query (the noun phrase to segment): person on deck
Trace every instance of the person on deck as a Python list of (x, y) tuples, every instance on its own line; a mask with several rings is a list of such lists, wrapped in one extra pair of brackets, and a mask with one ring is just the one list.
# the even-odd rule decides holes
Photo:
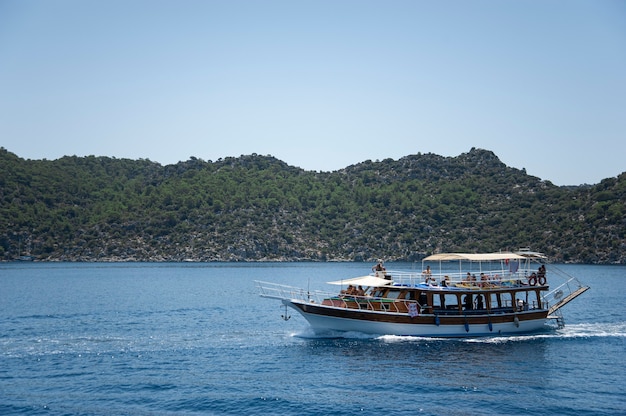
[(365, 296), (365, 291), (361, 285), (360, 284), (356, 290), (355, 294), (358, 296)]
[(348, 289), (342, 290), (341, 289), (340, 294), (345, 295), (354, 295), (356, 290), (356, 288), (350, 284), (347, 288)]
[(436, 282), (435, 278), (432, 277), (432, 273), (429, 265), (427, 267), (422, 273), (423, 277), (424, 276), (426, 285), (427, 284), (430, 284), (431, 282), (436, 284)]
[(476, 302), (476, 306), (475, 304), (477, 310), (484, 309), (483, 296), (481, 295), (477, 295)]
[(473, 299), (472, 301), (473, 296), (471, 294), (467, 294), (464, 298), (465, 310), (472, 310), (473, 308)]
[(539, 278), (544, 277), (545, 277), (546, 273), (546, 268), (543, 264), (539, 267), (537, 275)]

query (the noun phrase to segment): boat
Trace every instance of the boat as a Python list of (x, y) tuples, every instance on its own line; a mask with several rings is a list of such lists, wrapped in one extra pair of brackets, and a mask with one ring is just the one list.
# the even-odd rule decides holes
[(546, 266), (546, 257), (541, 253), (525, 249), (514, 252), (478, 253), (439, 253), (424, 258), (420, 271), (387, 271), (381, 261), (369, 275), (327, 283), (341, 287), (339, 291), (316, 291), (263, 281), (255, 281), (261, 297), (280, 300), (285, 308), (283, 319), (289, 319), (288, 308), (293, 308), (305, 318), (316, 334), (321, 335), (351, 332), (370, 334), (427, 337), (475, 337), (525, 334), (552, 328), (562, 328), (565, 324), (561, 308), (590, 288), (552, 265)]

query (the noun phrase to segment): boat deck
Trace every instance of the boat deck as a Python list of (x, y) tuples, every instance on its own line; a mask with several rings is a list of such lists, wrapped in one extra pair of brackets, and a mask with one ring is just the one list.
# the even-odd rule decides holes
[(428, 273), (422, 272), (393, 271), (377, 272), (377, 276), (386, 278), (392, 281), (394, 286), (413, 287), (443, 288), (464, 290), (469, 289), (491, 289), (505, 287), (521, 287), (529, 285), (536, 285), (540, 283), (539, 279), (536, 276), (536, 270), (527, 268), (521, 268), (515, 271), (502, 268), (479, 271), (468, 272), (462, 271), (432, 271)]

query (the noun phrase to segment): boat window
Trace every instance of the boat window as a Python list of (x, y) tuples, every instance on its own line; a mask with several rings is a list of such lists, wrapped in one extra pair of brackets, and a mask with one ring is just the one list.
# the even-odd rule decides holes
[(490, 309), (495, 310), (500, 309), (504, 307), (502, 296), (500, 294), (492, 293), (488, 296), (487, 302), (489, 306)]
[(508, 292), (501, 294), (501, 302), (500, 307), (505, 308), (510, 308), (514, 305), (515, 301), (514, 299), (514, 295)]
[(418, 303), (421, 305), (427, 305), (428, 303), (428, 297), (426, 293), (421, 291), (418, 297)]
[(458, 302), (456, 294), (433, 294), (433, 305), (435, 309), (450, 310), (458, 310)]
[(395, 299), (399, 298), (401, 291), (397, 290), (391, 290), (387, 293), (386, 298)]
[(445, 298), (443, 294), (437, 295), (438, 294), (433, 294), (433, 298), (432, 303), (434, 308), (440, 308), (442, 301), (445, 305)]
[(379, 289), (373, 289), (371, 292), (371, 296), (374, 297), (383, 297), (384, 291), (385, 290)]

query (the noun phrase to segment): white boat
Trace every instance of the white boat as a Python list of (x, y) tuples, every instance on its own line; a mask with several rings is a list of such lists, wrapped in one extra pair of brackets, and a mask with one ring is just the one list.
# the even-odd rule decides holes
[[(469, 253), (443, 253), (430, 256), (423, 260), (422, 272), (408, 271), (375, 270), (370, 275), (327, 283), (342, 286), (341, 290), (334, 292), (311, 291), (273, 283), (256, 281), (261, 297), (280, 300), (287, 307), (295, 309), (306, 319), (315, 332), (321, 335), (336, 332), (357, 332), (369, 334), (434, 337), (472, 337), (521, 334), (533, 332), (549, 327), (546, 323), (552, 319), (560, 328), (565, 324), (560, 308), (590, 288), (551, 265), (546, 269), (544, 256), (540, 253), (525, 250), (516, 252), (475, 254)], [(556, 281), (558, 276), (563, 282), (552, 287), (547, 279)], [(282, 318), (289, 319), (287, 313)]]

